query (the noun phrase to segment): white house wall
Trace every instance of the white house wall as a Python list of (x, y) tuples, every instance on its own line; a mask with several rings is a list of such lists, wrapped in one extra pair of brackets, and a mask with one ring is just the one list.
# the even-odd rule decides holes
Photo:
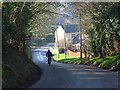
[(55, 32), (55, 42), (57, 42), (57, 37), (58, 39), (58, 41), (64, 40), (64, 30), (60, 25)]

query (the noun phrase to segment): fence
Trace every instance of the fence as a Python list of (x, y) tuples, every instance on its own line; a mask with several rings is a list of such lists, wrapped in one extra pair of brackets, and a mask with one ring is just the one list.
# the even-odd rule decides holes
[(72, 56), (76, 56), (76, 57), (80, 56), (80, 52), (73, 52), (69, 50), (67, 50), (67, 53)]

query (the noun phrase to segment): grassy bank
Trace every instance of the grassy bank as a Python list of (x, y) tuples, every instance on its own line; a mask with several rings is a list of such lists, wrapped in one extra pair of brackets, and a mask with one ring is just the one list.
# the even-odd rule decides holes
[(54, 60), (58, 62), (67, 63), (68, 62), (75, 61), (79, 60), (79, 57), (69, 56), (71, 55), (66, 54), (66, 55), (63, 53), (59, 54), (59, 55), (55, 53), (53, 48), (50, 48), (50, 50), (54, 56)]
[(74, 57), (69, 55), (65, 56), (68, 58), (65, 58), (64, 54), (59, 54), (59, 58), (58, 59), (58, 55), (54, 53), (54, 60), (58, 62), (64, 63), (77, 64), (81, 64), (90, 65), (98, 67), (105, 69), (114, 70), (115, 71), (119, 71), (120, 69), (120, 54), (112, 55), (113, 56), (108, 56), (104, 58), (97, 58), (85, 59), (81, 59), (78, 57)]
[(66, 54), (66, 57), (64, 53), (63, 55), (63, 53), (58, 55), (59, 54), (54, 54), (56, 53), (52, 52), (54, 55), (54, 60), (58, 62), (64, 63), (68, 63), (75, 62), (79, 60), (79, 57), (69, 56), (71, 55)]
[(75, 61), (79, 59), (79, 57), (74, 57), (67, 54), (66, 53), (66, 57), (65, 54), (59, 54), (59, 58), (58, 55), (55, 55), (54, 58), (56, 61), (60, 62), (64, 61), (62, 62)]
[(120, 71), (120, 54), (115, 54), (117, 55), (108, 56), (104, 58), (95, 58), (91, 59), (86, 63), (92, 65), (105, 69), (113, 70), (118, 71)]
[(9, 47), (7, 47), (7, 51), (5, 55), (3, 55), (2, 66), (3, 67), (2, 70), (2, 87), (5, 88), (23, 88), (28, 87), (34, 83), (39, 79), (40, 79), (41, 73), (42, 73), (41, 69), (36, 66), (30, 59), (28, 59), (27, 55), (23, 54), (21, 54), (17, 52), (13, 49)]

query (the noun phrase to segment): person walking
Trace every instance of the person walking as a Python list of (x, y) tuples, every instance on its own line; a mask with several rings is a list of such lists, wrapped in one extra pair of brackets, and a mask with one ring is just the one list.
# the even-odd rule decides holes
[(50, 51), (49, 49), (46, 54), (46, 55), (48, 58), (48, 63), (50, 67), (51, 64), (51, 60), (53, 55)]

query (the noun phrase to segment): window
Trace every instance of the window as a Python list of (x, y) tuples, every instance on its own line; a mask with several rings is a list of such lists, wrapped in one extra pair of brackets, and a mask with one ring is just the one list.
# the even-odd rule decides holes
[(75, 38), (76, 34), (73, 34), (71, 35), (72, 39)]

